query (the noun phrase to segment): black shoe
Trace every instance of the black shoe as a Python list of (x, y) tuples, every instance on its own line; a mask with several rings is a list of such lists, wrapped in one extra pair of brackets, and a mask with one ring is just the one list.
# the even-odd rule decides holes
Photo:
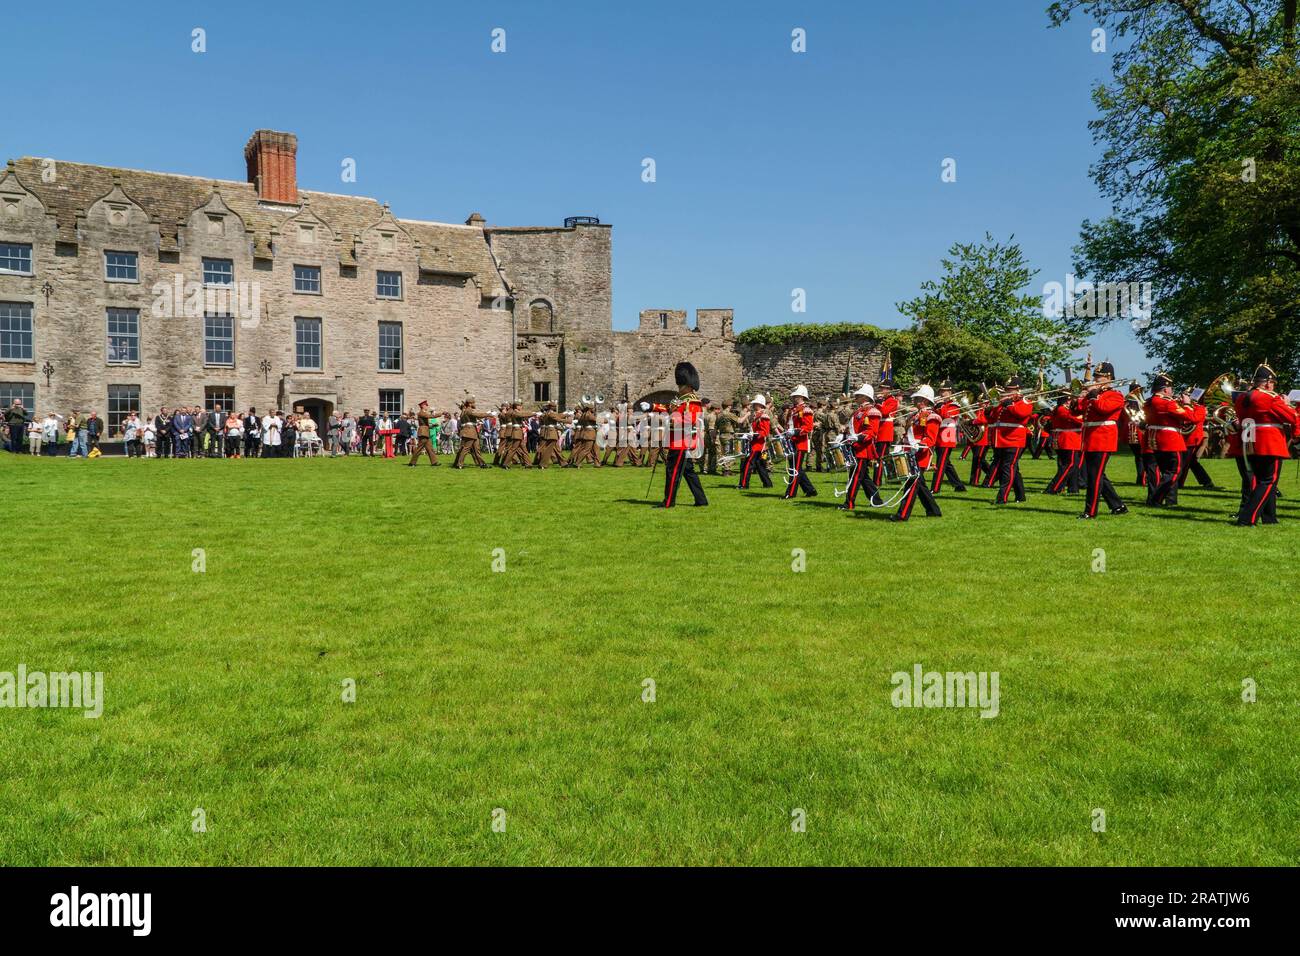
[(836, 510), (847, 511), (853, 511), (854, 509), (846, 505), (838, 505)]
[(408, 467), (415, 467), (417, 463), (411, 462), (409, 462), (405, 465)]
[(1078, 519), (1083, 520), (1090, 520), (1095, 516), (1085, 513), (1084, 513), (1077, 516)]
[(1129, 508), (1125, 505), (1121, 505), (1121, 507), (1117, 509), (1111, 509), (1111, 515), (1123, 515), (1129, 513)]
[(888, 520), (892, 522), (904, 522), (908, 519), (903, 518), (896, 514), (894, 514), (889, 516)]
[(819, 493), (815, 491), (810, 493), (805, 493), (805, 497), (809, 498), (816, 497)]
[(955, 490), (960, 493), (964, 493), (968, 491), (967, 485), (956, 485)]
[(878, 496), (876, 496), (871, 499), (871, 504), (876, 507), (882, 507), (884, 504), (883, 500)]

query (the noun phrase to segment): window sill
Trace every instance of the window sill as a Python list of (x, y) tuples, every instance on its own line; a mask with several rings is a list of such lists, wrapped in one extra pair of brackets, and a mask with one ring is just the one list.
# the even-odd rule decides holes
[(35, 272), (22, 272), (0, 269), (0, 276), (7, 276), (29, 278), (35, 277)]
[(139, 285), (140, 281), (139, 278), (133, 279), (125, 279), (105, 277), (104, 281), (107, 283), (118, 284), (130, 284)]
[(0, 357), (0, 364), (12, 364), (35, 365), (35, 358), (12, 358)]
[(141, 364), (139, 361), (129, 362), (120, 362), (106, 361), (106, 367), (115, 368), (139, 368)]
[(376, 301), (387, 302), (400, 302), (404, 301), (403, 296), (388, 296), (376, 295)]
[(377, 370), (379, 374), (396, 375), (404, 374), (405, 369), (385, 369), (381, 368)]
[(232, 363), (227, 364), (211, 363), (204, 362), (203, 368), (208, 369), (219, 369), (232, 370), (237, 367)]
[(299, 295), (318, 296), (322, 296), (323, 292), (319, 290), (314, 291), (294, 289), (292, 294)]

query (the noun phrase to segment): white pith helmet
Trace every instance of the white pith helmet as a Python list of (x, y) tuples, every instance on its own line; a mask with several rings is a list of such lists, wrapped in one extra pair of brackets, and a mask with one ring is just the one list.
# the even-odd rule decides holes
[(855, 397), (874, 399), (874, 389), (869, 383), (865, 383), (853, 393)]
[(916, 391), (911, 394), (911, 399), (922, 398), (932, 403), (934, 402), (935, 396), (933, 389), (930, 385), (926, 384), (919, 387)]
[(767, 402), (764, 396), (760, 393), (755, 395), (750, 402), (751, 405), (759, 405), (766, 408)]
[(804, 385), (798, 385), (790, 394), (792, 398), (795, 397), (801, 397), (806, 399), (810, 396), (807, 389)]
[(651, 407), (649, 403), (644, 401), (639, 404), (640, 411), (644, 412), (649, 411)]

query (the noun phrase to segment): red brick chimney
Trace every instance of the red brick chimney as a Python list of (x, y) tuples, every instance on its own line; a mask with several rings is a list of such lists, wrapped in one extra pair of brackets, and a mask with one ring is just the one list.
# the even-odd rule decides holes
[(245, 147), (248, 182), (256, 185), (260, 199), (270, 202), (294, 204), (298, 201), (296, 182), (296, 159), (297, 139), (295, 134), (262, 129), (254, 132)]

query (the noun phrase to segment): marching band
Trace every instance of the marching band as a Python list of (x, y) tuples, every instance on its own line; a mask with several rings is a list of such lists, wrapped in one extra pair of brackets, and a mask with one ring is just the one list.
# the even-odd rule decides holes
[[(1179, 507), (1179, 492), (1191, 476), (1204, 489), (1219, 490), (1197, 459), (1206, 442), (1221, 442), (1225, 456), (1236, 461), (1241, 490), (1233, 521), (1244, 526), (1277, 523), (1278, 478), (1299, 426), (1294, 399), (1277, 394), (1277, 376), (1266, 361), (1256, 369), (1249, 388), (1236, 388), (1233, 375), (1219, 375), (1206, 389), (1176, 388), (1172, 377), (1160, 372), (1146, 389), (1136, 380), (1118, 381), (1109, 361), (1085, 370), (1084, 381), (1055, 386), (1026, 392), (1018, 375), (973, 401), (949, 380), (897, 393), (888, 378), (876, 385), (864, 384), (849, 396), (811, 406), (806, 385), (792, 388), (787, 406), (778, 412), (764, 394), (753, 395), (743, 415), (701, 400), (699, 372), (687, 361), (675, 368), (676, 396), (669, 405), (621, 402), (615, 412), (599, 412), (603, 399), (586, 396), (574, 411), (561, 414), (554, 403), (545, 403), (531, 416), (515, 401), (498, 411), (499, 439), (491, 463), (505, 470), (516, 464), (542, 469), (556, 463), (568, 468), (635, 465), (658, 470), (661, 454), (665, 471), (662, 508), (674, 507), (683, 480), (698, 507), (708, 504), (693, 461), (706, 455), (710, 474), (739, 462), (738, 489), (749, 489), (755, 475), (764, 489), (775, 486), (768, 465), (783, 461), (783, 500), (818, 496), (809, 475), (810, 449), (834, 471), (841, 462), (848, 480), (834, 489), (842, 511), (856, 511), (863, 491), (872, 509), (897, 508), (890, 519), (907, 522), (918, 499), (927, 517), (942, 517), (937, 498), (947, 486), (956, 492), (995, 487), (994, 505), (1028, 500), (1020, 467), (1025, 449), (1055, 457), (1056, 472), (1043, 491), (1048, 495), (1083, 494), (1082, 520), (1095, 518), (1103, 501), (1112, 516), (1130, 512), (1106, 473), (1122, 438), (1134, 455), (1137, 483), (1145, 488), (1147, 506), (1158, 509)], [(467, 457), (483, 468), (479, 426), (486, 417), (469, 397), (456, 407), (460, 444), (453, 467), (462, 468)], [(432, 466), (439, 463), (429, 426), (437, 416), (421, 401), (411, 467), (425, 454)], [(960, 444), (971, 459), (969, 482), (962, 482), (952, 458)], [(535, 422), (536, 455), (529, 462), (526, 423)], [(567, 459), (561, 449), (562, 435), (572, 443)], [(883, 490), (887, 481), (899, 486), (888, 494)]]

